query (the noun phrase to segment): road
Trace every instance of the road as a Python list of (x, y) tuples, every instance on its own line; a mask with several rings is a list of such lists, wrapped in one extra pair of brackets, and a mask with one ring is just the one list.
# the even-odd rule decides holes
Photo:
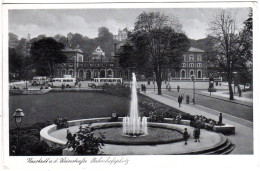
[[(195, 95), (195, 103), (202, 106), (215, 110), (237, 117), (251, 121), (253, 121), (253, 107), (251, 106), (235, 103), (230, 102), (219, 99), (213, 98), (214, 97), (210, 97), (203, 95), (199, 95), (200, 91), (198, 90)], [(178, 98), (179, 95), (181, 95), (182, 91), (184, 91), (185, 97), (186, 97), (187, 93), (190, 97), (190, 105), (194, 105), (191, 103), (193, 96), (193, 91), (191, 90), (182, 90), (181, 88), (180, 93), (179, 93), (175, 90), (171, 91), (167, 91), (165, 90), (161, 93)], [(184, 97), (183, 103), (186, 103), (186, 99)]]

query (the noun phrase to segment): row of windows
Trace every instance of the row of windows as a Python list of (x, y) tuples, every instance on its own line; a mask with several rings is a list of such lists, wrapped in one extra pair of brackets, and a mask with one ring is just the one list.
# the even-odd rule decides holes
[[(189, 63), (189, 67), (194, 67), (194, 63)], [(201, 63), (197, 63), (197, 67), (202, 67), (202, 64)], [(182, 67), (186, 67), (186, 63), (182, 63)]]
[[(89, 66), (93, 67), (91, 66), (102, 67), (112, 67), (115, 65), (113, 64), (88, 64), (90, 65)], [(74, 65), (75, 64), (72, 63), (68, 64), (69, 67), (73, 67)], [(83, 67), (87, 66), (88, 66), (88, 65), (82, 64), (79, 65)], [(63, 64), (60, 65), (63, 67), (67, 66), (66, 65), (64, 62)]]
[[(184, 61), (195, 61), (195, 55), (194, 54), (190, 54), (188, 55), (184, 54), (183, 57), (184, 57)], [(197, 59), (196, 61), (202, 61), (202, 55), (200, 54), (198, 54), (196, 55)]]

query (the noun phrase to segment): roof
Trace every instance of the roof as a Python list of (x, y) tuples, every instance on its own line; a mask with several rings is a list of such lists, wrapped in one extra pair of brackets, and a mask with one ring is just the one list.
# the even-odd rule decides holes
[(79, 53), (83, 54), (83, 51), (80, 49), (68, 49), (70, 48), (62, 50), (64, 52), (68, 52)]
[(200, 52), (204, 53), (205, 51), (202, 50), (197, 48), (191, 47), (190, 47), (188, 51), (189, 52)]

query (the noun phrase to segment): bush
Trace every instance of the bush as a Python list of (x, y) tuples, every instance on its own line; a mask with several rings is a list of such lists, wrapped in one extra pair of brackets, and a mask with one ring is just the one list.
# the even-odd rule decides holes
[(74, 151), (76, 151), (78, 155), (93, 155), (100, 154), (101, 152), (102, 146), (104, 146), (103, 141), (104, 137), (103, 133), (102, 135), (101, 133), (99, 137), (94, 136), (94, 134), (92, 130), (89, 126), (87, 126), (84, 128), (81, 127), (81, 125), (78, 132), (76, 132), (72, 137), (71, 133), (68, 132), (67, 136), (68, 142), (67, 141), (68, 147), (69, 148), (71, 148), (72, 147)]
[(126, 97), (130, 97), (131, 93), (130, 88), (124, 85), (118, 84), (114, 85), (110, 85), (106, 84), (101, 87), (103, 92), (111, 95), (122, 96)]
[(10, 155), (15, 156), (19, 155), (20, 156), (33, 156), (54, 155), (61, 155), (62, 153), (62, 148), (52, 148), (48, 146), (46, 142), (40, 140), (40, 130), (45, 127), (49, 125), (50, 125), (50, 121), (46, 121), (48, 122), (40, 122), (33, 125), (29, 127), (21, 128), (20, 131), (19, 143), (19, 147), (17, 147), (17, 130), (15, 129), (9, 131), (9, 135)]

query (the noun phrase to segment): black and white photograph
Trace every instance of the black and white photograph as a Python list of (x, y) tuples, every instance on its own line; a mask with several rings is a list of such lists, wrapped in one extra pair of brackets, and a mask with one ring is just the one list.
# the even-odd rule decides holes
[[(136, 7), (129, 5), (115, 6), (104, 4), (98, 4), (74, 7), (53, 7), (49, 4), (50, 8), (38, 6), (9, 6), (5, 9), (3, 26), (4, 30), (4, 44), (3, 77), (3, 100), (7, 104), (3, 106), (4, 156), (8, 156), (9, 160), (16, 157), (26, 157), (25, 164), (54, 162), (53, 157), (58, 157), (59, 162), (69, 164), (72, 157), (77, 157), (81, 164), (92, 162), (129, 163), (128, 157), (169, 156), (173, 160), (179, 156), (204, 155), (217, 156), (221, 155), (236, 156), (254, 156), (255, 152), (254, 122), (257, 124), (253, 95), (256, 87), (253, 71), (255, 24), (255, 7), (249, 4), (238, 6), (231, 3), (226, 6), (191, 6), (174, 4), (149, 4)], [(87, 161), (83, 156), (96, 157)]]

